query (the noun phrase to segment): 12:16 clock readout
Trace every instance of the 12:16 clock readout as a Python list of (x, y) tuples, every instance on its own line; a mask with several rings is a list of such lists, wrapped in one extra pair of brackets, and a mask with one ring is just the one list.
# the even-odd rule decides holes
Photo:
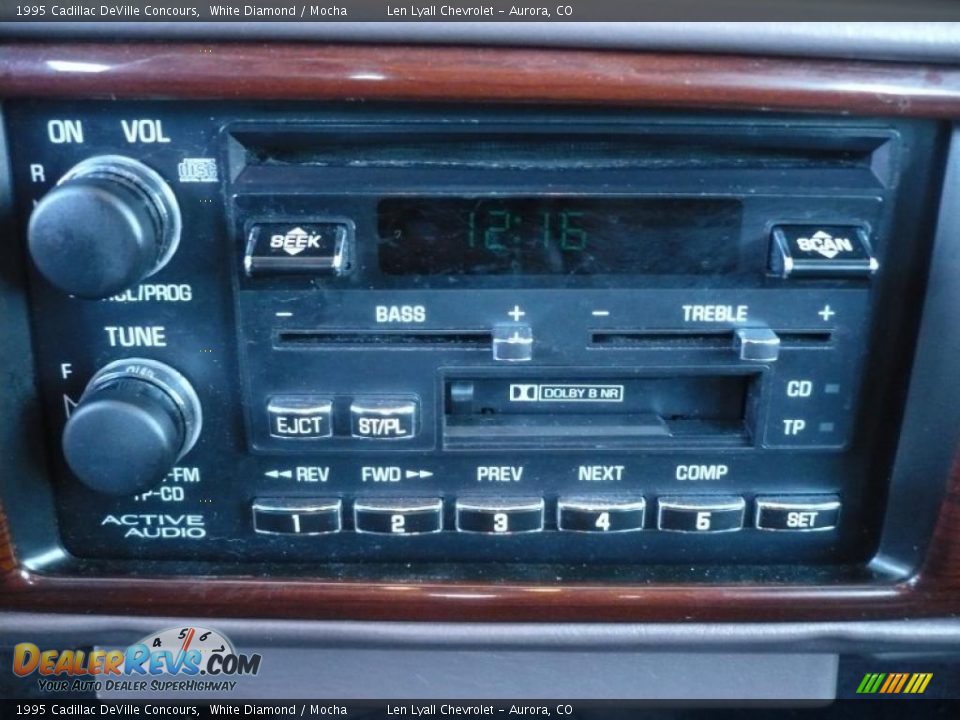
[(443, 197), (383, 197), (377, 203), (378, 253), (381, 271), (391, 275), (498, 274), (510, 275), (682, 274), (713, 274), (735, 270), (740, 254), (741, 207), (737, 201), (709, 198), (588, 197), (551, 195), (547, 196)]
[(525, 225), (525, 218), (505, 210), (490, 210), (479, 213), (472, 210), (468, 216), (468, 228), (467, 239), (469, 247), (498, 252), (509, 250), (507, 243), (520, 244), (542, 243), (543, 248), (549, 247), (552, 242), (562, 251), (576, 252), (585, 250), (588, 242), (588, 234), (586, 230), (577, 226), (579, 220), (585, 213), (578, 211), (550, 211), (539, 213), (539, 228), (526, 237), (516, 233), (521, 225)]

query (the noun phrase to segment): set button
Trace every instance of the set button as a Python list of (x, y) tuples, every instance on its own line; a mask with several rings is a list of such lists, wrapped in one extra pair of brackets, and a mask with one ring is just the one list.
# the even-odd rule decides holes
[(557, 505), (557, 528), (564, 531), (605, 533), (638, 531), (644, 529), (646, 506), (645, 498), (640, 498), (618, 500), (578, 499), (559, 499)]
[(354, 504), (354, 527), (357, 532), (364, 533), (395, 535), (416, 535), (440, 532), (443, 528), (443, 503), (440, 498), (412, 499), (357, 500)]
[(252, 507), (254, 531), (261, 534), (292, 535), (319, 535), (339, 532), (342, 527), (342, 501), (338, 499), (274, 499), (256, 499)]
[(736, 531), (743, 528), (746, 504), (743, 497), (725, 497), (713, 496), (700, 498), (678, 496), (680, 497), (663, 497), (658, 500), (658, 529), (665, 531), (696, 533), (712, 533)]
[(755, 527), (760, 530), (800, 532), (833, 530), (838, 524), (841, 505), (837, 496), (786, 496), (784, 497), (757, 497), (755, 505)]
[(493, 534), (513, 534), (539, 532), (544, 529), (544, 498), (516, 498), (514, 499), (459, 499), (456, 503), (456, 516), (457, 530), (461, 532)]

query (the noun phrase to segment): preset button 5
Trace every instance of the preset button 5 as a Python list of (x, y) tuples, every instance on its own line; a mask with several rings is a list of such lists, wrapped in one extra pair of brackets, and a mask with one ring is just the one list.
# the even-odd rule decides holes
[(663, 497), (658, 500), (658, 529), (666, 531), (701, 533), (710, 533), (736, 531), (743, 527), (746, 503), (742, 497), (712, 497)]

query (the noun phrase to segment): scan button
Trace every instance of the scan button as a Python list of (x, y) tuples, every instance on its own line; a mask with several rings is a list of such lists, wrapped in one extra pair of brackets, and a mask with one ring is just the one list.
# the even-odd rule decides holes
[(879, 266), (871, 251), (867, 230), (860, 226), (808, 225), (780, 225), (773, 228), (771, 245), (770, 270), (783, 278), (804, 277), (867, 277), (875, 273)]

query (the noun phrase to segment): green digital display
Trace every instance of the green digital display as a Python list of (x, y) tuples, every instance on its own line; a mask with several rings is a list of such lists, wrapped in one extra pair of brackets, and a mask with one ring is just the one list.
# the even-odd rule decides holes
[(648, 198), (597, 198), (546, 196), (511, 198), (386, 198), (378, 203), (379, 265), (384, 273), (398, 275), (477, 274), (711, 274), (735, 272), (740, 260), (741, 205), (738, 201), (722, 199)]

